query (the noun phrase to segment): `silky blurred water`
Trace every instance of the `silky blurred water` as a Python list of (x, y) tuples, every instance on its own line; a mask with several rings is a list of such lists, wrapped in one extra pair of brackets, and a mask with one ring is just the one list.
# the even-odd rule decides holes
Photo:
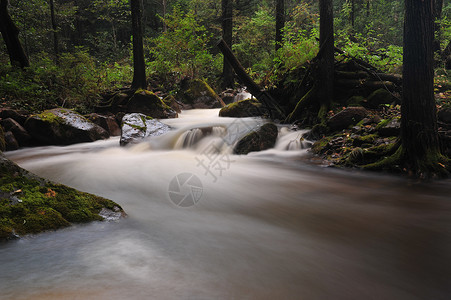
[[(132, 147), (120, 148), (118, 139), (61, 147), (45, 147), (25, 149), (7, 153), (8, 157), (38, 175), (115, 200), (128, 212), (128, 218), (117, 222), (98, 222), (27, 237), (0, 245), (0, 299), (451, 299), (451, 180), (422, 184), (399, 178), (351, 171), (341, 171), (310, 164), (308, 151), (302, 148), (301, 133), (281, 128), (281, 136), (275, 148), (245, 156), (232, 155), (223, 129), (229, 130), (232, 123), (237, 136), (243, 133), (242, 127), (250, 127), (263, 123), (258, 119), (243, 119), (217, 118), (217, 110), (194, 110), (182, 114), (182, 118), (164, 121), (175, 129), (171, 133)], [(178, 207), (171, 202), (168, 191), (171, 180), (183, 172), (199, 177), (202, 184), (202, 196), (196, 205), (185, 208)], [(174, 149), (188, 129), (215, 127), (185, 148)], [(213, 154), (221, 163), (222, 170), (201, 167), (200, 160), (207, 164)], [(212, 144), (217, 152), (205, 152)]]

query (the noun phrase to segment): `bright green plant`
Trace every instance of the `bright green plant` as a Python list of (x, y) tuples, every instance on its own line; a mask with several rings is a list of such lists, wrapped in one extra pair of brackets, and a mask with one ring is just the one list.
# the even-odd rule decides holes
[(155, 74), (164, 80), (175, 74), (180, 79), (188, 77), (195, 78), (213, 76), (221, 72), (221, 59), (212, 55), (209, 51), (209, 44), (211, 37), (206, 30), (204, 26), (199, 25), (196, 15), (192, 12), (185, 13), (177, 6), (171, 15), (166, 16), (165, 21), (168, 30), (155, 38), (150, 40), (151, 45), (149, 49), (151, 60), (148, 66), (150, 74)]

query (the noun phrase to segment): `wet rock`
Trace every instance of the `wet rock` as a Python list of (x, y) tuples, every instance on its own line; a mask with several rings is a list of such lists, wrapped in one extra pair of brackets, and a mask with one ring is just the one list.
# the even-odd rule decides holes
[(345, 129), (352, 125), (356, 124), (367, 116), (369, 112), (365, 108), (361, 107), (348, 107), (335, 115), (328, 120), (327, 124), (331, 131), (335, 131)]
[(29, 116), (29, 113), (25, 111), (16, 110), (8, 108), (0, 108), (0, 119), (5, 119), (9, 118), (13, 119), (23, 126), (26, 120)]
[(267, 123), (253, 131), (245, 136), (240, 140), (238, 142), (234, 149), (234, 154), (247, 154), (251, 152), (265, 150), (274, 147), (278, 134), (278, 129), (276, 125), (272, 123)]
[(451, 124), (451, 108), (443, 108), (438, 111), (438, 120), (445, 123), (450, 124)]
[(255, 99), (247, 99), (243, 100), (229, 104), (222, 108), (219, 113), (219, 117), (233, 117), (237, 118), (262, 116), (264, 112), (260, 109), (262, 105), (260, 102)]
[(379, 134), (379, 135), (387, 137), (390, 136), (398, 136), (400, 132), (401, 124), (399, 119), (398, 118), (394, 118), (389, 120), (384, 120), (379, 123), (376, 129)]
[(110, 135), (111, 136), (118, 136), (121, 134), (121, 130), (114, 116), (107, 116), (101, 115), (94, 113), (92, 113), (86, 116), (90, 121), (106, 130)]
[(16, 139), (14, 135), (11, 131), (7, 131), (4, 135), (5, 143), (6, 147), (6, 151), (11, 151), (19, 149), (19, 144)]
[(181, 99), (183, 103), (183, 109), (190, 109), (219, 108), (223, 106), (222, 100), (208, 84), (203, 80), (197, 79), (192, 80), (186, 80), (182, 82), (181, 91), (178, 95)]
[(67, 109), (58, 108), (58, 109), (47, 110), (40, 114), (30, 116), (25, 123), (25, 127), (31, 136), (42, 144), (61, 145), (66, 145), (84, 142), (90, 142), (101, 139), (105, 139), (109, 137), (108, 131), (93, 123), (84, 117), (74, 111)]
[(375, 91), (368, 97), (366, 104), (367, 107), (372, 108), (376, 108), (383, 104), (391, 104), (396, 101), (396, 99), (390, 92), (385, 89), (379, 89)]
[(125, 212), (122, 211), (119, 207), (115, 206), (114, 205), (113, 209), (106, 208), (102, 208), (99, 214), (104, 220), (109, 221), (116, 221), (126, 216)]
[(170, 118), (175, 118), (179, 115), (161, 100), (158, 96), (151, 92), (146, 90), (138, 90), (130, 99), (127, 104), (127, 113), (139, 113), (159, 119)]
[(6, 131), (11, 131), (20, 146), (28, 146), (30, 145), (31, 137), (24, 127), (21, 126), (18, 122), (11, 118), (7, 118), (2, 120), (1, 119), (0, 123)]
[(229, 104), (233, 102), (234, 102), (235, 98), (234, 90), (232, 89), (228, 89), (220, 93), (220, 95), (219, 95), (225, 104)]
[(120, 144), (122, 146), (132, 143), (133, 144), (140, 143), (144, 139), (149, 137), (162, 135), (170, 130), (169, 126), (158, 121), (150, 117), (143, 114), (137, 113), (133, 113), (131, 114), (127, 114), (122, 118), (122, 122)]
[(170, 95), (167, 95), (163, 100), (163, 102), (176, 112), (179, 113), (181, 113), (181, 106), (177, 101), (174, 96)]

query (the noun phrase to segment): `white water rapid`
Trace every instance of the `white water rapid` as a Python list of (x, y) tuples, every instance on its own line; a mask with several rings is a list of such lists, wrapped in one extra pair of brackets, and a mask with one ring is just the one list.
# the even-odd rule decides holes
[(120, 204), (128, 214), (128, 218), (115, 222), (97, 222), (27, 237), (0, 245), (0, 299), (301, 299), (306, 300), (339, 299), (451, 299), (451, 180), (427, 184), (418, 184), (394, 177), (324, 168), (308, 162), (307, 141), (300, 141), (301, 133), (281, 128), (277, 145), (272, 149), (243, 156), (233, 155), (229, 145), (248, 129), (264, 121), (257, 119), (217, 118), (218, 110), (193, 110), (182, 113), (179, 119), (163, 120), (175, 130), (132, 147), (119, 147), (119, 138), (70, 146), (29, 148), (6, 153), (8, 157), (23, 167), (43, 177), (112, 199)]

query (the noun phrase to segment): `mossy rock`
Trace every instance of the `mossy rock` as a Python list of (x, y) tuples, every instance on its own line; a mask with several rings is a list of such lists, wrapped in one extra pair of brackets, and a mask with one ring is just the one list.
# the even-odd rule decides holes
[(4, 157), (0, 155), (0, 240), (4, 240), (13, 238), (17, 235), (33, 234), (48, 230), (54, 230), (69, 226), (73, 223), (78, 223), (96, 221), (102, 221), (103, 217), (99, 215), (102, 209), (106, 209), (120, 211), (121, 215), (125, 215), (119, 205), (110, 200), (90, 194), (78, 191), (74, 189), (63, 185), (50, 182), (36, 176), (19, 167)]
[(385, 89), (379, 89), (375, 91), (368, 97), (366, 105), (371, 108), (376, 108), (384, 104), (390, 104), (397, 100), (396, 99), (390, 92)]
[(362, 96), (351, 96), (346, 102), (349, 107), (362, 106), (366, 101), (364, 97)]
[(219, 117), (233, 117), (237, 118), (250, 117), (256, 117), (264, 115), (261, 109), (262, 105), (258, 100), (254, 99), (247, 99), (243, 100), (229, 104), (222, 108), (219, 112)]
[(166, 104), (156, 95), (152, 92), (147, 90), (137, 90), (127, 103), (127, 112), (132, 113), (139, 113), (147, 115), (157, 119), (172, 118), (176, 118), (178, 115), (171, 107)]
[(380, 136), (399, 136), (401, 128), (400, 118), (398, 117), (393, 117), (395, 118), (385, 119), (381, 120), (376, 127), (376, 129)]
[(105, 139), (109, 137), (109, 133), (104, 129), (90, 121), (81, 115), (74, 111), (69, 109), (57, 108), (58, 109), (47, 110), (39, 114), (30, 116), (25, 123), (25, 128), (31, 136), (41, 144), (62, 145), (66, 145), (84, 142), (90, 142), (101, 139)]
[(181, 88), (181, 91), (178, 95), (184, 105), (184, 108), (194, 108), (198, 109), (207, 108), (219, 108), (223, 106), (223, 103), (221, 99), (216, 93), (208, 84), (205, 80), (198, 79), (184, 81)]
[(172, 95), (167, 95), (163, 100), (164, 103), (172, 109), (178, 113), (181, 113), (181, 108), (179, 104), (176, 100), (174, 96)]

